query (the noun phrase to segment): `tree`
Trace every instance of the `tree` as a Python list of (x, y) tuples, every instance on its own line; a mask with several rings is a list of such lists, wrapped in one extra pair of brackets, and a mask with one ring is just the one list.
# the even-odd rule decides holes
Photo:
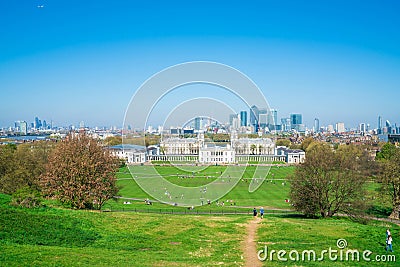
[(278, 139), (276, 142), (276, 146), (282, 146), (289, 147), (291, 145), (291, 141), (288, 139)]
[(255, 144), (251, 144), (250, 148), (252, 156), (253, 155), (255, 154), (255, 151), (257, 147)]
[(37, 141), (39, 142), (23, 144), (16, 146), (8, 146), (0, 147), (0, 192), (8, 194), (12, 194), (21, 189), (27, 187), (34, 191), (40, 191), (39, 178), (44, 172), (47, 161), (48, 154), (52, 148), (52, 143), (44, 141)]
[(311, 137), (307, 137), (309, 138), (304, 139), (301, 144), (300, 146), (300, 150), (301, 149), (304, 151), (306, 151), (309, 146), (314, 142), (316, 141)]
[(115, 175), (118, 165), (118, 160), (114, 157), (95, 140), (89, 137), (85, 133), (74, 135), (70, 133), (64, 141), (60, 142), (53, 152), (49, 157), (49, 161), (46, 167), (46, 172), (42, 177), (41, 182), (44, 194), (57, 199), (64, 203), (71, 205), (71, 207), (81, 209), (100, 209), (106, 201), (114, 196), (117, 192)]
[(105, 145), (109, 146), (113, 146), (122, 144), (122, 136), (110, 136), (106, 138), (105, 139), (104, 141)]
[(383, 146), (381, 150), (377, 155), (376, 159), (380, 162), (381, 170), (381, 179), (383, 183), (383, 188), (390, 196), (392, 200), (393, 209), (391, 215), (388, 217), (395, 219), (400, 219), (400, 148), (397, 148), (394, 144), (388, 143)]
[(350, 215), (355, 215), (362, 210), (365, 203), (364, 196), (364, 185), (366, 181), (366, 174), (365, 169), (368, 165), (369, 159), (367, 152), (358, 147), (352, 145), (340, 147), (337, 151), (333, 151), (328, 144), (318, 143), (308, 148), (305, 162), (297, 168), (293, 177), (291, 177), (291, 187), (290, 191), (291, 199), (295, 209), (311, 217), (318, 215), (325, 217), (331, 217), (341, 211)]

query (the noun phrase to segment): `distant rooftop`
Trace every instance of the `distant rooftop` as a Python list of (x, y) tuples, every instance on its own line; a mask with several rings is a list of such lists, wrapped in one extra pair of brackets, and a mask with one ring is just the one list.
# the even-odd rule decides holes
[(121, 150), (144, 150), (147, 148), (144, 146), (128, 144), (120, 144), (122, 145), (117, 145), (109, 147), (112, 149)]

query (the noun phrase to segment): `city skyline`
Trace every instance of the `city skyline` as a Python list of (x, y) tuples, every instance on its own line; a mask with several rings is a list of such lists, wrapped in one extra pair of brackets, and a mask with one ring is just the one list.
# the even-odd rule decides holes
[[(302, 114), (304, 124), (311, 129), (314, 124), (314, 119), (318, 117), (320, 126), (343, 122), (347, 128), (356, 128), (362, 123), (370, 124), (372, 128), (377, 128), (378, 116), (393, 123), (400, 122), (396, 99), (400, 85), (400, 50), (399, 17), (400, 3), (393, 1), (378, 3), (374, 1), (337, 1), (333, 4), (310, 1), (305, 4), (292, 1), (277, 3), (271, 1), (253, 2), (250, 6), (236, 2), (218, 2), (204, 1), (200, 4), (176, 2), (160, 3), (140, 3), (125, 1), (112, 5), (105, 1), (96, 1), (96, 8), (90, 3), (73, 0), (69, 1), (46, 2), (42, 9), (30, 1), (24, 0), (17, 3), (12, 2), (5, 4), (0, 12), (1, 31), (0, 54), (0, 86), (2, 93), (0, 109), (0, 128), (12, 126), (16, 120), (24, 120), (28, 122), (37, 115), (56, 125), (78, 125), (82, 120), (88, 125), (122, 125), (129, 101), (141, 84), (158, 71), (179, 63), (198, 60), (220, 62), (240, 70), (256, 83), (265, 96), (271, 108), (276, 108), (281, 119), (296, 113)], [(163, 109), (175, 105), (174, 99), (166, 99)], [(224, 98), (223, 93), (217, 92), (215, 98)]]
[[(312, 125), (306, 125), (302, 123), (303, 119), (301, 113), (291, 113), (287, 116), (277, 117), (278, 109), (270, 109), (271, 115), (275, 124), (278, 128), (269, 130), (277, 130), (277, 132), (287, 132), (292, 130), (301, 131), (310, 131), (317, 133), (323, 130), (327, 132), (333, 131), (338, 133), (350, 131), (369, 132), (367, 131), (377, 130), (376, 134), (387, 133), (382, 129), (391, 129), (395, 130), (400, 129), (400, 124), (396, 122), (392, 122), (386, 118), (384, 123), (382, 116), (377, 115), (376, 125), (368, 122), (361, 122), (356, 125), (350, 127), (340, 120), (330, 123), (320, 124), (320, 118), (314, 118)], [(13, 129), (15, 133), (20, 133), (20, 124), (24, 124), (25, 133), (34, 130), (52, 130), (59, 128), (64, 128), (77, 129), (81, 128), (104, 129), (123, 129), (122, 125), (88, 125), (83, 121), (61, 125), (53, 124), (53, 120), (49, 122), (36, 116), (32, 121), (26, 120), (15, 120), (12, 125), (4, 127), (0, 127), (0, 131)], [(181, 125), (177, 124), (166, 125), (156, 124), (149, 124), (141, 130), (147, 131), (149, 128), (156, 129), (168, 129), (189, 127), (195, 130), (199, 130), (200, 125), (204, 125), (199, 120), (213, 121), (222, 125), (235, 126), (235, 122), (238, 127), (246, 126), (249, 127), (254, 126), (248, 118), (252, 112), (252, 108), (248, 111), (244, 110), (234, 114), (229, 114), (228, 118), (224, 121), (219, 121), (214, 118), (205, 116), (195, 117)], [(264, 129), (272, 126), (268, 120), (263, 125), (259, 116), (256, 129), (261, 126)], [(125, 129), (132, 129), (132, 125), (125, 125)], [(133, 129), (140, 130), (138, 127)], [(237, 121), (233, 121), (235, 117)]]

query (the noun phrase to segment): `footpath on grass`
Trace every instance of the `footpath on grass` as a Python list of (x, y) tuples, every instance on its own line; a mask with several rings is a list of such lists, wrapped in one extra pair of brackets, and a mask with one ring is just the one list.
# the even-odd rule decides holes
[(244, 256), (245, 263), (244, 267), (257, 267), (262, 266), (262, 262), (258, 259), (257, 254), (257, 247), (256, 243), (257, 237), (257, 229), (261, 220), (261, 218), (257, 217), (249, 221), (246, 228), (246, 237), (244, 241), (243, 240), (242, 248)]

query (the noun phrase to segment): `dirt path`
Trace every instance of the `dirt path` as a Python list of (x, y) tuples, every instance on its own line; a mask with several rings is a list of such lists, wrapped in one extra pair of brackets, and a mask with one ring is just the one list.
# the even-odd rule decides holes
[(262, 262), (257, 258), (257, 253), (256, 238), (257, 230), (259, 223), (262, 220), (258, 217), (253, 219), (248, 223), (246, 228), (247, 234), (246, 238), (243, 243), (243, 250), (245, 263), (244, 267), (257, 267), (262, 266)]

